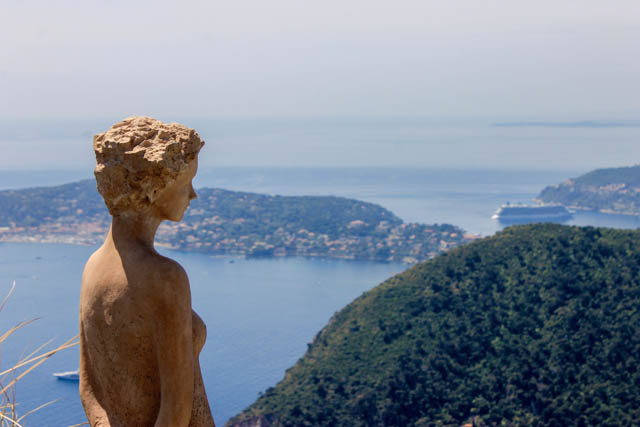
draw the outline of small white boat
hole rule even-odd
[[[67,381],[79,381],[79,374],[78,370],[74,370],[76,371],[71,371],[56,373],[53,374],[57,379]]]

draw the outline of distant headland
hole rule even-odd
[[[598,211],[604,213],[634,215],[640,215],[640,165],[628,167],[598,169],[573,179],[569,179],[562,183],[545,187],[537,198],[540,202],[559,204],[578,210]]]

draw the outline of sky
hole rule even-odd
[[[32,140],[53,140],[48,127],[28,123],[63,123],[86,120],[72,130],[76,143],[117,120],[133,114],[187,122],[195,118],[344,117],[422,117],[431,120],[476,120],[485,121],[534,120],[637,119],[640,106],[640,5],[638,1],[547,0],[531,1],[327,0],[320,2],[285,0],[190,1],[2,0],[0,4],[0,125],[7,131],[1,139],[14,141],[16,134],[33,134]],[[282,158],[282,151],[293,147],[275,142],[275,151],[262,147],[245,164],[289,164],[296,159]],[[45,146],[31,142],[0,162],[0,168],[18,164],[47,165],[46,159],[29,160],[25,155]],[[237,164],[252,146],[221,147],[207,164]],[[318,152],[321,142],[299,142],[298,149],[311,156],[300,164],[330,164],[336,153]],[[90,147],[63,157],[60,166],[80,165],[91,156]],[[392,156],[384,150],[373,150],[373,158],[359,163],[377,164]],[[413,153],[410,163],[429,158],[429,148]],[[55,147],[48,145],[43,152],[55,154]],[[391,164],[403,164],[402,158],[393,158]],[[358,146],[349,161],[356,161]],[[205,136],[219,137],[215,131]]]
[[[0,4],[0,117],[98,117],[133,114],[199,116],[424,115],[429,116],[597,117],[632,118],[640,106],[638,79],[640,64],[640,2],[620,0],[612,2],[586,0],[496,1],[328,0],[320,2],[293,0],[247,1],[133,1],[3,0]]]

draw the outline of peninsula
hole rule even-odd
[[[173,249],[217,255],[232,255],[253,257],[304,256],[415,263],[432,258],[437,254],[476,238],[453,225],[406,223],[386,209],[378,205],[347,198],[328,196],[278,196],[241,192],[212,188],[201,188],[181,223],[164,223],[159,230],[156,243]],[[59,186],[0,191],[0,242],[47,242],[81,244],[95,244],[101,242],[109,225],[109,214],[97,191],[93,180],[85,180]]]

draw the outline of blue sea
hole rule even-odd
[[[380,204],[408,222],[453,223],[472,233],[489,237],[502,227],[490,217],[502,203],[529,202],[544,186],[561,182],[598,166],[619,166],[625,158],[632,165],[639,156],[638,129],[521,129],[484,127],[482,132],[474,128],[420,127],[410,123],[389,126],[300,124],[281,123],[250,126],[231,122],[212,124],[209,136],[206,124],[202,126],[212,154],[228,155],[228,163],[241,158],[242,151],[253,150],[253,159],[275,157],[268,147],[292,147],[280,164],[299,164],[290,159],[303,158],[306,167],[231,167],[204,159],[194,186],[220,187],[232,190],[288,195],[340,195]],[[204,379],[216,421],[220,425],[254,401],[260,392],[277,383],[292,364],[306,352],[307,344],[335,312],[366,291],[408,266],[397,264],[299,258],[247,259],[163,251],[184,265],[191,279],[194,307],[208,326],[208,339],[201,356]],[[0,297],[16,282],[16,290],[0,314],[0,333],[22,320],[41,318],[19,331],[2,344],[0,362],[5,369],[22,354],[53,338],[56,345],[77,334],[77,311],[82,267],[95,247],[46,244],[5,244],[0,244]],[[26,426],[67,426],[85,421],[75,384],[56,380],[51,373],[77,369],[77,349],[70,349],[54,356],[19,382],[15,390],[20,414],[51,400],[60,399],[26,418]],[[90,149],[79,162],[87,167],[60,170],[49,164],[38,165],[39,170],[10,170],[0,161],[0,189],[59,184],[91,177]],[[633,217],[580,212],[567,224],[633,228],[640,228],[640,219]],[[313,152],[322,152],[324,161],[334,156],[353,160],[357,167],[307,167]],[[23,139],[21,149],[12,154],[14,163],[23,161],[20,152],[33,152],[41,135]],[[75,145],[59,138],[54,150],[76,150]],[[403,158],[409,158],[411,167],[393,166]],[[389,158],[388,167],[366,167],[372,163],[382,164],[385,156]],[[90,127],[83,138],[96,131]],[[307,144],[295,144],[307,138]]]
[[[317,331],[327,322],[332,314],[365,291],[386,278],[405,269],[404,265],[295,258],[267,260],[249,260],[163,251],[168,255],[179,261],[189,273],[194,308],[207,323],[208,337],[200,359],[207,390],[217,423],[221,424],[255,400],[260,392],[280,380],[285,370],[301,356]],[[17,322],[38,317],[37,321],[16,332],[2,346],[2,368],[10,367],[20,355],[25,354],[53,338],[56,345],[76,335],[80,279],[84,263],[95,247],[48,244],[0,244],[0,293],[7,293],[13,280],[17,287],[0,315],[0,330],[6,331]],[[76,384],[57,380],[51,374],[77,368],[78,355],[75,347],[55,355],[16,384],[16,400],[21,414],[53,399],[61,399],[27,417],[27,426],[67,426],[84,422]]]

